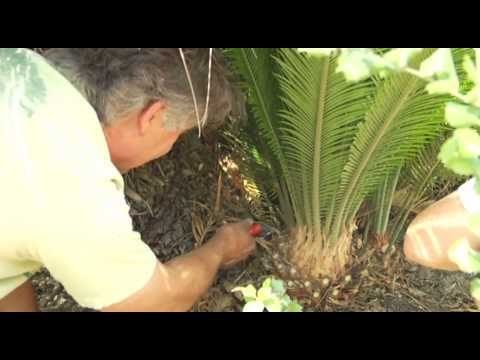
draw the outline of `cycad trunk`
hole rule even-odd
[[[328,278],[334,281],[344,274],[351,260],[352,242],[352,236],[356,226],[351,226],[350,228],[343,231],[341,237],[329,242],[323,234],[318,234],[308,231],[306,227],[298,228],[292,233],[291,244],[289,255],[290,260],[298,270],[301,277],[306,278]]]

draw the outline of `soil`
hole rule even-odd
[[[304,304],[304,311],[346,312],[351,311],[374,312],[423,312],[478,311],[469,293],[469,275],[460,273],[435,271],[411,264],[405,260],[399,246],[387,255],[380,250],[371,250],[356,260],[347,277],[335,284],[310,284],[291,276],[291,266],[282,259],[283,239],[278,235],[272,240],[262,243],[254,257],[230,270],[221,272],[214,284],[205,295],[194,307],[192,311],[213,312],[237,312],[242,310],[242,300],[230,291],[234,286],[244,286],[251,283],[259,286],[266,277],[273,275],[287,280],[289,294]],[[233,169],[226,174],[221,168],[219,160],[224,158],[224,153],[215,141],[201,141],[194,134],[190,134],[178,144],[168,156],[132,172],[125,177],[127,199],[131,206],[131,214],[136,229],[162,262],[190,251],[201,244],[224,222],[252,216],[258,220],[271,223],[256,205],[245,200],[241,190],[241,182]],[[47,312],[67,311],[72,312],[93,311],[78,305],[50,275],[46,269],[33,276],[33,282],[41,310]]]

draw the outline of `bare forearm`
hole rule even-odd
[[[136,311],[149,312],[182,312],[190,310],[212,283],[222,262],[222,250],[221,243],[217,241],[212,241],[186,255],[177,258],[165,264],[158,263],[151,279],[147,285],[140,291],[124,301],[104,309],[103,311],[124,312]]]
[[[165,264],[165,266],[174,286],[174,290],[171,295],[175,298],[172,311],[186,311],[190,309],[208,289],[212,284],[221,265],[222,259],[221,249],[218,243],[212,241],[188,254],[177,258]]]
[[[154,273],[148,283],[139,291],[122,302],[107,307],[102,311],[140,311],[157,312],[188,311],[200,298],[212,284],[220,267],[234,264],[248,257],[255,249],[255,242],[249,232],[251,221],[245,221],[234,224],[225,225],[218,231],[213,239],[203,246],[186,255],[177,258],[165,264],[157,263]]]

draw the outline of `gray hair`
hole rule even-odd
[[[232,110],[235,93],[228,80],[225,66],[220,51],[214,51],[211,59],[209,48],[183,48],[184,64],[178,48],[51,48],[42,55],[77,88],[95,109],[101,122],[107,126],[120,117],[142,109],[156,101],[165,101],[167,107],[165,119],[165,126],[171,129],[190,129],[197,123],[192,92],[193,87],[200,116],[205,112],[210,65],[211,65],[210,92],[208,107],[208,125],[213,126],[220,124]],[[187,66],[191,81],[188,80],[185,65]]]

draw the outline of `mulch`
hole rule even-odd
[[[469,275],[431,270],[408,263],[399,248],[388,254],[373,249],[356,260],[350,272],[336,284],[302,280],[292,275],[291,266],[281,254],[286,242],[280,235],[270,241],[260,244],[256,256],[232,269],[220,273],[214,284],[200,301],[193,307],[192,312],[240,312],[243,305],[240,295],[230,292],[235,286],[253,284],[260,286],[264,279],[272,275],[283,278],[286,282],[289,294],[303,304],[305,312],[317,311],[332,312],[423,312],[478,311],[469,293]],[[256,204],[246,200],[242,192],[241,180],[236,169],[224,171],[226,152],[214,141],[205,143],[192,133],[183,139],[168,156],[125,175],[126,196],[130,206],[135,229],[141,233],[143,239],[163,262],[188,252],[205,242],[223,221],[232,221],[252,216],[258,220],[261,213]],[[46,312],[65,311],[92,311],[78,305],[50,275],[47,270],[43,270],[34,276],[33,280],[41,310]]]

